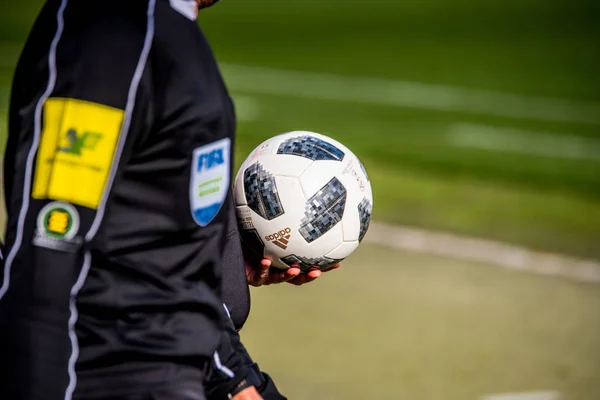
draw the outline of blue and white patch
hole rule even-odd
[[[229,138],[225,138],[198,148],[193,151],[192,167],[190,181],[190,204],[193,217],[197,224],[203,227],[208,225],[216,216],[224,202],[229,188],[230,178],[231,142]]]

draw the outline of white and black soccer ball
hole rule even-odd
[[[347,147],[329,137],[316,133],[304,131],[295,131],[276,136],[262,143],[246,159],[238,172],[234,186],[234,192],[238,222],[245,247],[271,259],[274,267],[285,269],[292,265],[299,265],[304,272],[313,265],[324,269],[345,259],[357,248],[367,232],[371,218],[373,202],[371,185],[362,163]]]

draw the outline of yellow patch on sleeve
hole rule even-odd
[[[63,201],[97,210],[101,200],[110,171],[125,111],[100,104],[69,98],[48,98],[44,105],[43,125],[34,176],[32,195],[33,199],[50,199]]]

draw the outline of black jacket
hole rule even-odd
[[[229,228],[231,167],[235,124],[232,104],[208,44],[193,18],[173,8],[168,0],[49,0],[39,15],[18,62],[12,90],[4,176],[8,221],[0,300],[0,386],[34,390],[46,399],[62,398],[78,371],[121,359],[134,360],[159,359],[205,366],[217,347],[223,330],[222,305],[219,292],[223,249]]]

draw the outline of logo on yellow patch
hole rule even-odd
[[[79,217],[75,208],[69,204],[58,202],[52,202],[44,207],[38,216],[38,229],[41,234],[56,240],[68,240],[73,238],[79,229]]]
[[[94,151],[98,143],[103,137],[102,133],[92,132],[83,132],[79,133],[76,129],[70,129],[60,138],[63,144],[58,147],[57,151],[77,155],[81,155],[84,150]]]
[[[102,197],[112,164],[124,114],[122,110],[92,102],[66,98],[49,98],[44,105],[43,128],[36,163],[32,193],[33,199],[49,199],[58,200],[90,208],[97,209]]]
[[[79,231],[80,223],[79,215],[76,208],[70,204],[62,202],[55,201],[44,206],[38,215],[37,220],[37,227],[33,241],[33,245],[60,251],[75,251],[82,240],[80,237],[76,237]]]

